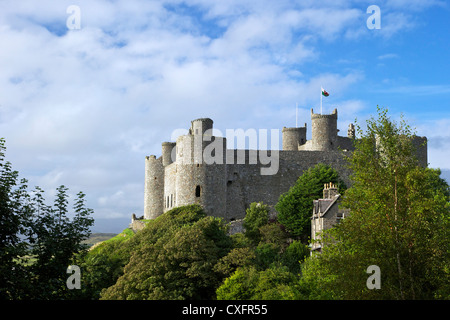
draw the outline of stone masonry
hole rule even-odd
[[[303,128],[282,128],[282,150],[269,150],[266,155],[277,161],[277,170],[271,174],[262,174],[269,167],[262,157],[254,157],[260,150],[227,149],[226,138],[212,135],[213,121],[208,118],[202,118],[191,121],[191,126],[188,134],[179,136],[175,142],[162,142],[162,157],[152,155],[145,157],[145,180],[144,213],[145,219],[153,219],[174,207],[199,203],[208,215],[221,217],[228,221],[242,219],[251,203],[262,201],[273,209],[281,194],[287,192],[305,170],[319,163],[330,165],[338,171],[342,179],[349,185],[349,172],[343,156],[354,150],[353,143],[355,136],[354,126],[350,124],[347,136],[339,136],[337,126],[338,113],[336,109],[329,115],[315,114],[311,108],[312,140],[306,140],[306,122]],[[423,165],[427,166],[427,151],[425,146],[420,149],[419,159]],[[203,158],[203,154],[213,155],[210,159]],[[426,138],[418,137],[421,141]]]

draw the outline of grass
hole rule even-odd
[[[114,233],[92,233],[88,239],[84,241],[83,242],[83,243],[88,245],[91,246],[99,242],[102,242],[112,238],[116,236],[118,234]]]
[[[126,228],[120,233],[116,235],[116,236],[109,239],[104,242],[119,241],[125,240],[134,236],[134,232],[129,228]]]

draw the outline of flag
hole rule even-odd
[[[329,95],[329,93],[322,88],[322,95],[326,97],[330,96]]]

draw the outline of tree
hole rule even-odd
[[[133,231],[126,228],[123,232],[112,238],[96,245],[87,252],[82,252],[76,256],[74,264],[79,266],[82,270],[81,285],[81,289],[74,292],[76,299],[91,300],[98,300],[100,297],[100,292],[104,289],[114,285],[119,277],[123,275],[124,266],[129,262],[134,245],[130,245],[132,239],[136,236]]]
[[[348,159],[352,173],[353,186],[346,191],[342,204],[352,212],[340,224],[326,232],[330,235],[325,242],[322,253],[313,257],[307,262],[302,274],[301,287],[315,297],[319,291],[334,298],[355,299],[419,299],[448,298],[450,294],[448,283],[450,282],[449,266],[450,258],[450,220],[448,184],[438,176],[440,171],[419,166],[415,153],[412,130],[402,118],[399,125],[387,117],[387,110],[379,109],[378,119],[367,120],[367,133],[363,133],[358,125],[358,131],[361,137],[356,144],[356,149]],[[365,284],[369,275],[365,272],[370,265],[379,266],[381,274],[381,290],[369,290]]]
[[[223,284],[216,291],[218,300],[291,300],[299,298],[299,294],[296,288],[297,278],[294,274],[290,273],[287,267],[277,264],[265,270],[260,271],[253,267],[243,268],[237,269],[233,275],[225,280]]]
[[[292,236],[301,239],[302,243],[307,243],[311,233],[311,223],[310,219],[312,214],[313,206],[313,201],[322,197],[324,184],[331,182],[338,186],[339,192],[342,194],[346,188],[345,183],[340,179],[337,171],[330,166],[320,163],[306,171],[299,177],[295,185],[289,189],[289,191],[281,195],[278,202],[275,207],[278,213],[277,220],[285,226],[288,231]]]
[[[304,244],[299,241],[295,240],[288,246],[283,254],[282,253],[281,261],[284,265],[288,267],[291,272],[296,274],[300,273],[301,269],[301,265],[305,260],[306,258],[310,256],[310,251],[307,245]]]
[[[70,298],[74,292],[68,291],[66,286],[67,268],[72,262],[75,255],[87,250],[87,246],[81,242],[90,236],[90,227],[94,221],[90,216],[93,211],[85,206],[85,193],[79,192],[73,206],[74,216],[71,220],[69,214],[67,188],[63,185],[57,188],[57,194],[53,206],[46,205],[43,196],[44,191],[37,186],[30,204],[33,213],[27,223],[29,225],[28,240],[30,247],[29,253],[36,261],[29,266],[29,271],[32,276],[29,280],[29,298],[46,299],[53,299]]]
[[[251,266],[255,264],[256,255],[253,248],[247,247],[241,248],[234,248],[225,256],[220,259],[214,268],[215,271],[221,273],[224,277],[228,277],[232,275],[239,267],[247,267]]]
[[[223,280],[223,275],[215,269],[216,263],[230,251],[232,242],[226,231],[225,225],[220,218],[206,217],[202,209],[197,204],[173,209],[165,213],[150,223],[131,240],[128,245],[133,245],[133,252],[129,262],[124,269],[124,273],[114,285],[101,292],[101,299],[211,299],[215,296],[215,290]]]
[[[26,283],[25,276],[26,272],[20,258],[26,255],[26,246],[19,236],[23,231],[23,222],[26,218],[27,212],[22,206],[22,196],[26,190],[26,180],[21,180],[18,188],[18,172],[12,170],[12,164],[5,160],[5,141],[2,137],[0,140],[0,299],[15,299],[21,297],[21,289],[25,287]]]
[[[249,239],[255,244],[258,244],[261,236],[260,231],[260,227],[266,225],[269,221],[269,209],[267,205],[265,205],[261,202],[253,202],[250,206],[246,211],[246,215],[243,221],[243,226],[245,229],[245,236]]]
[[[79,253],[86,248],[82,243],[90,234],[89,228],[93,223],[93,219],[89,217],[92,213],[92,209],[85,208],[85,196],[82,192],[78,193],[74,206],[74,219],[69,219],[68,214],[68,199],[67,188],[63,186],[57,187],[57,195],[53,207],[46,205],[42,189],[37,186],[33,192],[28,191],[27,180],[23,179],[18,182],[18,171],[12,171],[12,165],[4,159],[5,144],[4,139],[0,139],[0,275],[0,298],[13,299],[55,299],[68,298],[72,295],[66,287],[67,268],[75,254]]]

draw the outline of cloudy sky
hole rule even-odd
[[[310,109],[320,110],[320,87],[324,87],[331,95],[324,99],[324,113],[338,107],[338,126],[345,134],[349,122],[362,122],[375,113],[377,105],[387,107],[391,116],[397,119],[402,112],[419,135],[427,135],[430,167],[441,168],[450,179],[450,19],[449,2],[434,0],[353,1],[349,0],[310,1],[202,0],[183,1],[93,0],[86,1],[20,0],[0,0],[0,136],[6,138],[8,159],[21,176],[29,179],[31,187],[38,185],[46,190],[47,198],[51,200],[57,186],[65,184],[73,195],[81,190],[87,194],[88,206],[94,209],[98,231],[105,231],[106,221],[116,221],[113,232],[127,227],[123,223],[134,211],[139,217],[143,212],[144,156],[152,154],[161,155],[161,142],[170,140],[174,129],[190,127],[190,120],[201,117],[212,117],[216,129],[280,128],[295,125],[295,104],[299,107],[298,122],[310,124]],[[380,29],[369,29],[366,21],[372,19],[366,8],[376,4],[380,9]],[[67,8],[76,5],[80,15]]]

